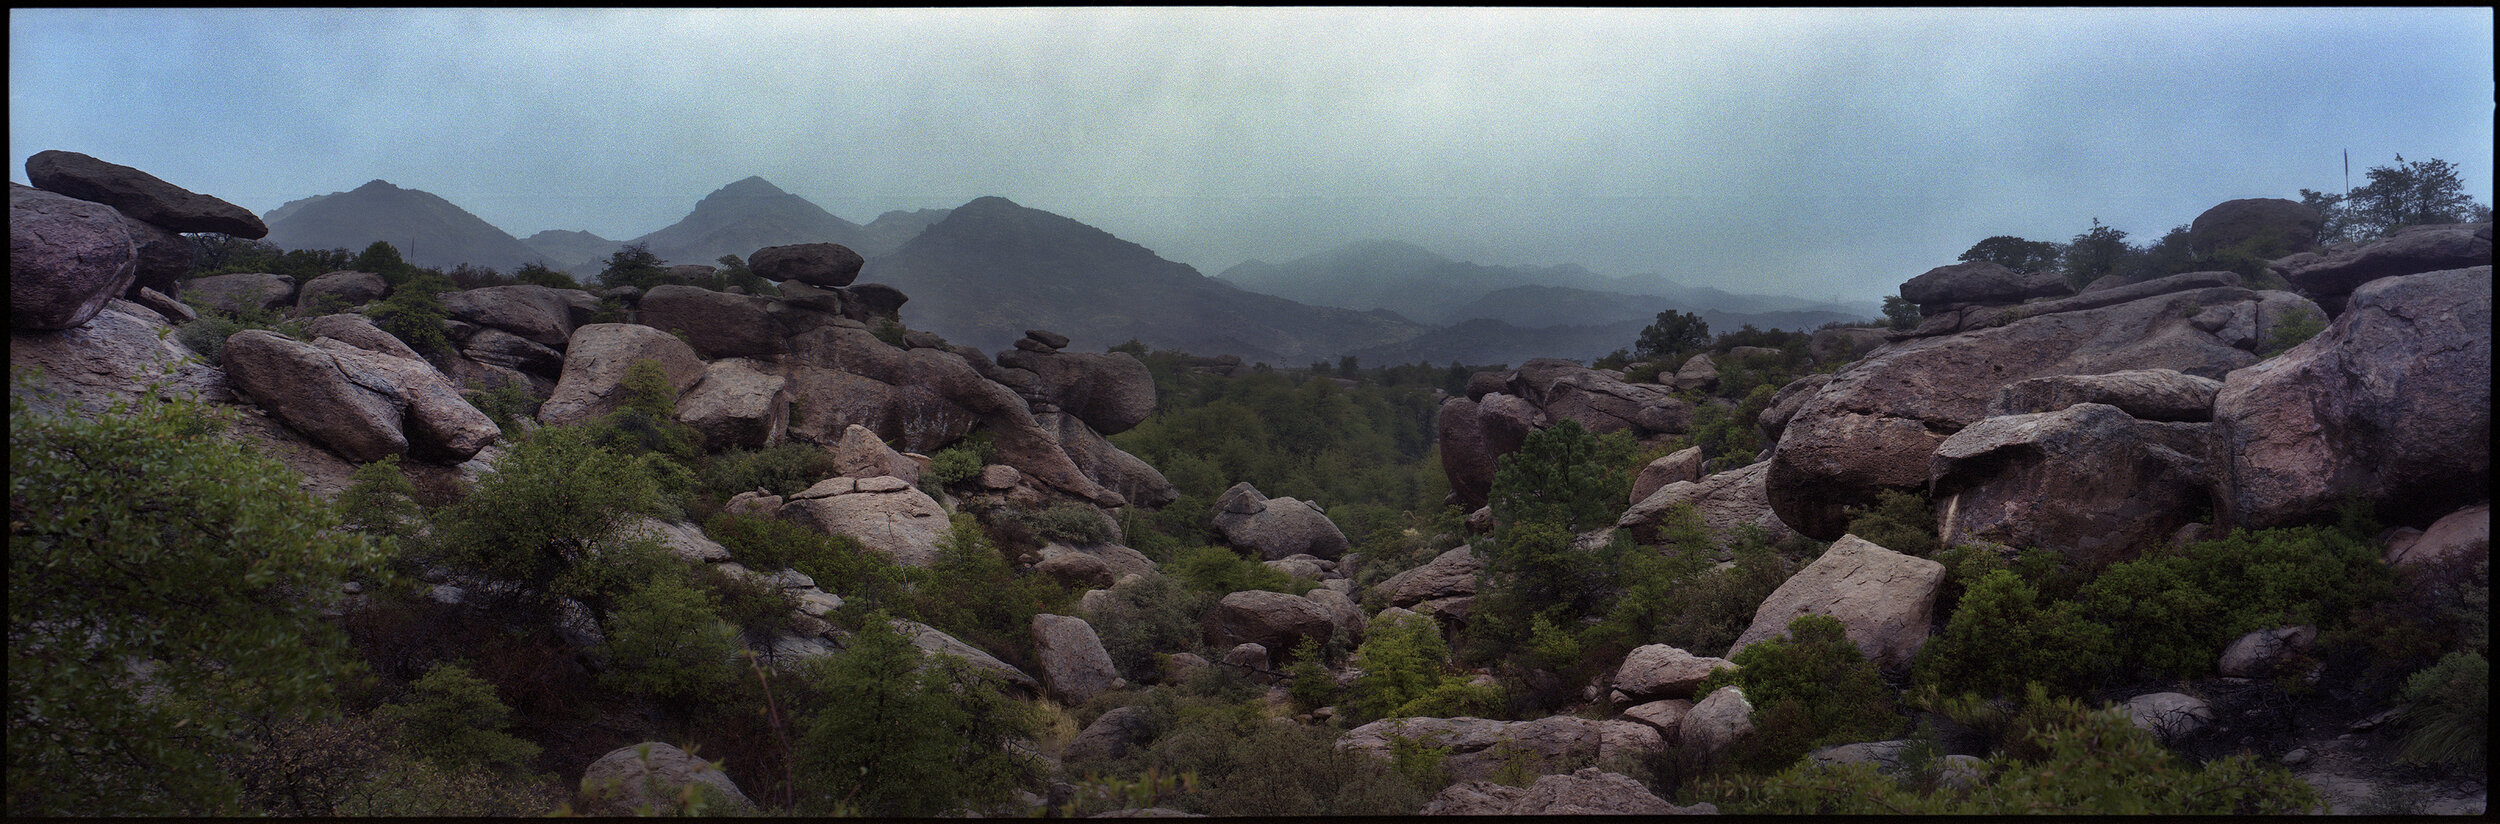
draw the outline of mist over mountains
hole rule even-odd
[[[1631,344],[1642,327],[1665,308],[1699,314],[1721,332],[1745,325],[1799,330],[1877,316],[1877,307],[1681,286],[1655,274],[1612,278],[1577,265],[1501,266],[1456,261],[1406,242],[1367,240],[1278,264],[1250,260],[1213,277],[1083,222],[995,197],[981,197],[955,209],[891,210],[865,225],[846,220],[757,176],[712,191],[676,223],[625,242],[583,231],[547,230],[520,240],[437,196],[376,180],[356,190],[293,201],[267,214],[271,242],[286,248],[362,248],[377,240],[390,241],[418,266],[449,267],[463,262],[506,270],[537,262],[590,279],[623,244],[640,243],[671,264],[711,264],[724,255],[748,256],[763,247],[814,242],[843,243],[869,259],[861,279],[895,286],[911,298],[904,311],[909,325],[988,350],[1006,349],[1028,329],[1048,329],[1069,336],[1078,348],[1096,350],[1133,339],[1158,347],[1293,366],[1352,354],[1367,363],[1515,363],[1539,356],[1591,359]]]

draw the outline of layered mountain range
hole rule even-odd
[[[417,265],[447,267],[461,262],[504,269],[535,262],[590,277],[621,246],[640,243],[671,264],[703,264],[777,245],[834,241],[869,259],[862,279],[895,286],[911,297],[906,320],[955,341],[992,349],[1006,348],[1027,329],[1051,329],[1092,350],[1134,339],[1152,346],[1290,365],[1354,355],[1366,362],[1517,363],[1539,355],[1586,359],[1628,346],[1657,313],[1670,308],[1702,315],[1718,331],[1742,327],[1800,329],[1875,316],[1876,308],[1684,286],[1654,275],[1613,278],[1576,266],[1495,266],[1452,260],[1411,244],[1369,240],[1279,264],[1251,260],[1212,277],[1096,227],[997,197],[983,197],[952,210],[891,211],[864,225],[843,219],[756,176],[714,190],[675,224],[628,241],[611,240],[586,231],[552,230],[517,239],[437,196],[376,180],[356,190],[293,201],[268,213],[272,242],[287,248],[361,248],[377,240],[390,241]]]

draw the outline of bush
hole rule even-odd
[[[946,538],[939,545],[939,561],[916,579],[911,611],[920,620],[987,651],[1018,668],[1036,672],[1031,631],[1032,617],[1038,613],[1067,614],[1071,595],[1045,575],[1018,574],[1000,548],[985,535],[971,515],[958,513]]]
[[[622,543],[621,530],[633,517],[667,512],[648,457],[628,457],[596,443],[597,433],[586,427],[543,428],[518,441],[494,463],[495,472],[482,479],[467,497],[436,512],[435,533],[443,561],[495,578],[545,592],[561,575],[602,547]]]
[[[865,623],[844,655],[810,660],[804,676],[810,683],[812,713],[797,752],[799,809],[817,815],[845,807],[873,816],[930,816],[967,804],[995,804],[1009,800],[1014,791],[1039,782],[1038,764],[1014,745],[1038,733],[1038,720],[1024,706],[999,695],[991,677],[948,657],[926,666],[922,653],[892,628],[883,614],[875,614]]]
[[[1942,549],[1936,526],[1936,516],[1924,494],[1887,489],[1879,492],[1876,502],[1868,506],[1851,508],[1847,532],[1897,553],[1924,558],[1934,557]]]
[[[1437,624],[1429,617],[1408,619],[1370,628],[1366,641],[1356,650],[1352,663],[1363,672],[1351,686],[1350,703],[1355,716],[1366,720],[1402,715],[1401,708],[1431,694],[1448,674],[1449,649],[1443,641]]]
[[[399,456],[392,455],[362,465],[350,476],[350,482],[335,502],[346,527],[395,542],[415,535],[423,526],[424,510],[415,500],[416,489],[400,469]]]
[[[1721,655],[1751,623],[1756,607],[1795,571],[1795,565],[1759,539],[1759,534],[1740,536],[1731,543],[1735,566],[1725,569],[1715,568],[1710,552],[1716,541],[1689,504],[1680,504],[1663,515],[1660,530],[1665,546],[1659,549],[1639,548],[1623,552],[1616,583],[1617,595],[1602,622],[1583,633],[1583,645],[1601,659],[1618,657],[1632,648],[1649,643],[1667,643],[1707,657]]]
[[[417,351],[430,357],[450,355],[456,349],[442,330],[447,311],[438,294],[455,290],[454,284],[439,275],[421,274],[401,280],[392,280],[392,291],[370,311],[376,325]]]
[[[1112,523],[1104,513],[1090,505],[1072,502],[1061,502],[1029,514],[1026,519],[1034,532],[1046,540],[1074,545],[1097,545],[1111,543],[1114,539]]]
[[[912,571],[898,566],[847,536],[832,536],[783,520],[750,515],[722,513],[705,521],[704,532],[747,567],[764,572],[794,569],[815,580],[820,590],[843,594],[846,612],[857,606],[892,610],[907,608]]]
[[[1406,816],[1421,808],[1447,781],[1441,771],[1422,766],[1407,774],[1365,754],[1335,749],[1336,731],[1325,727],[1275,723],[1250,704],[1177,707],[1167,733],[1156,739],[1143,759],[1159,774],[1191,777],[1190,788],[1169,804],[1191,812],[1232,817],[1261,817],[1337,815]]]
[[[473,382],[468,386],[471,391],[462,393],[477,409],[493,420],[508,439],[517,433],[516,424],[524,417],[535,418],[542,404],[527,388],[516,382],[507,382],[490,389]]]
[[[267,330],[297,340],[303,339],[305,331],[299,322],[289,319],[276,311],[263,309],[232,314],[214,311],[202,312],[198,318],[179,327],[176,331],[176,338],[187,347],[200,355],[204,362],[213,365],[221,363],[222,348],[226,340],[236,333],[249,329]]]
[[[2479,770],[2487,762],[2489,701],[2488,692],[2489,665],[2487,659],[2472,652],[2456,652],[2443,657],[2438,664],[2409,678],[2400,696],[2404,706],[2398,718],[2405,728],[2401,757],[2407,762],[2453,764]]]
[[[1755,733],[1736,744],[1735,760],[1757,769],[1779,769],[1819,746],[1883,739],[1901,731],[1902,724],[1889,690],[1875,667],[1846,636],[1842,624],[1829,616],[1809,614],[1792,619],[1784,635],[1750,645],[1731,659],[1737,670],[1719,669],[1696,688],[1696,695],[1706,695],[1722,686],[1739,685],[1754,708]]]
[[[736,448],[709,456],[697,484],[700,491],[726,499],[741,493],[762,490],[772,495],[791,496],[838,472],[832,453],[821,446],[796,442],[788,442],[758,449]]]
[[[2269,359],[2279,355],[2323,332],[2327,325],[2324,318],[2317,313],[2306,308],[2298,308],[2269,329],[2266,339],[2257,354],[2260,359]]]
[[[940,450],[931,457],[931,465],[923,474],[923,481],[944,488],[978,478],[990,458],[990,444],[987,440],[968,441]]]
[[[302,718],[326,710],[336,685],[352,681],[358,668],[337,629],[320,617],[347,579],[379,576],[383,553],[362,535],[341,529],[334,508],[300,489],[295,474],[272,458],[220,437],[225,420],[195,400],[161,400],[153,390],[98,411],[70,403],[54,416],[35,411],[36,389],[20,376],[10,398],[10,522],[7,809],[12,815],[201,814],[235,811],[238,789],[215,760],[234,751],[240,718]]]
[[[668,698],[686,698],[706,693],[735,675],[729,662],[739,649],[734,628],[717,618],[717,603],[709,594],[685,583],[678,575],[662,574],[617,599],[617,608],[605,624],[606,639],[599,647],[612,663],[603,680],[628,693]]]
[[[2109,627],[2118,646],[2118,658],[2157,673],[2188,677],[2210,672],[2225,644],[2248,632],[2280,626],[2308,624],[2331,630],[2349,622],[2358,609],[2389,597],[2394,577],[2371,542],[2339,528],[2300,527],[2241,531],[2228,536],[2110,566],[2081,591],[2085,617]]]
[[[1299,595],[1316,586],[1315,582],[1295,577],[1259,562],[1248,559],[1231,549],[1218,546],[1203,546],[1182,552],[1176,562],[1174,572],[1190,589],[1219,597],[1233,592],[1259,590]]]
[[[400,741],[409,753],[450,771],[477,765],[505,771],[524,770],[541,751],[537,745],[502,732],[510,722],[511,710],[497,699],[492,685],[472,675],[464,666],[448,662],[439,664],[412,685],[413,693],[405,703],[386,705],[376,712],[378,718],[400,725]]]
[[[2083,618],[2080,604],[2070,601],[2043,603],[2037,591],[2008,570],[1996,570],[1972,584],[1953,613],[1945,631],[1922,647],[1915,664],[1916,681],[1950,692],[1973,691],[1994,695],[2019,695],[2025,683],[2042,683],[2072,694],[2112,667],[2113,640],[2109,628]]]
[[[1108,602],[1089,615],[1104,647],[1122,676],[1137,684],[1151,684],[1161,679],[1156,660],[1156,652],[1195,650],[1200,644],[1201,634],[1198,619],[1208,598],[1187,588],[1174,578],[1157,574],[1115,586],[1109,592]]]

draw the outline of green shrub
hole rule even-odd
[[[1599,653],[1598,658],[1615,657],[1645,643],[1668,643],[1698,655],[1719,656],[1750,626],[1755,610],[1796,568],[1755,534],[1731,542],[1735,566],[1719,570],[1711,561],[1711,549],[1717,542],[1690,505],[1680,504],[1662,516],[1660,532],[1665,545],[1659,549],[1642,548],[1624,552],[1618,574],[1617,594],[1603,621],[1583,634],[1583,646]]]
[[[237,812],[238,789],[216,760],[236,752],[245,719],[300,719],[327,711],[337,686],[354,680],[360,667],[322,611],[337,600],[342,581],[380,576],[383,552],[362,534],[342,529],[335,509],[301,489],[296,474],[270,456],[220,436],[228,419],[193,399],[161,400],[154,389],[96,411],[69,401],[56,414],[37,411],[42,394],[25,374],[17,374],[10,397],[7,748],[7,811],[13,815],[196,815]]]
[[[1875,504],[1851,508],[1847,532],[1892,551],[1921,558],[1935,557],[1942,549],[1936,526],[1936,517],[1924,494],[1887,489],[1880,492]]]
[[[2268,359],[2279,355],[2323,332],[2327,325],[2324,318],[2314,311],[2301,307],[2276,322],[2268,331],[2267,336],[2258,353],[2259,359]]]
[[[2080,592],[2087,619],[2110,627],[2118,645],[2118,657],[2152,672],[2187,677],[2210,672],[2225,644],[2250,631],[2305,623],[2332,630],[2348,623],[2358,609],[2389,597],[2394,577],[2370,541],[2337,528],[2301,527],[2244,531],[2110,566]]]
[[[1702,696],[1722,686],[1738,685],[1754,708],[1755,734],[1738,742],[1735,761],[1759,769],[1779,769],[1820,746],[1884,739],[1901,731],[1903,725],[1889,691],[1876,668],[1846,636],[1842,624],[1827,615],[1805,614],[1791,620],[1784,635],[1749,645],[1731,660],[1739,668],[1717,670],[1695,689]]]
[[[1090,505],[1072,502],[1059,502],[1026,517],[1034,532],[1046,540],[1074,545],[1097,545],[1110,543],[1114,540],[1113,525],[1108,516]]]
[[[176,338],[187,347],[201,356],[204,362],[213,365],[221,363],[222,348],[226,340],[236,333],[249,329],[269,331],[301,341],[306,333],[300,322],[287,318],[276,310],[260,309],[231,314],[212,310],[200,313],[198,318],[182,325],[176,331]]]
[[[630,694],[675,698],[699,696],[721,685],[735,675],[730,659],[739,649],[734,628],[717,617],[717,603],[710,594],[687,584],[677,575],[661,574],[622,596],[605,626],[606,639],[599,647],[612,664],[602,680]]]
[[[468,386],[473,392],[463,393],[473,406],[493,420],[508,438],[517,433],[515,426],[522,417],[536,417],[541,406],[540,401],[524,386],[516,382],[505,382],[490,389],[473,382]]]
[[[1972,584],[1955,609],[1945,630],[1922,647],[1915,664],[1916,681],[1950,692],[1973,691],[1994,695],[2017,695],[2030,681],[2050,685],[2072,695],[2111,667],[2114,642],[2109,628],[2083,618],[2080,604],[2072,601],[2044,602],[2037,591],[2008,570],[1996,570]]]
[[[455,662],[438,663],[415,683],[407,702],[387,705],[376,711],[379,717],[401,725],[400,740],[410,753],[448,770],[477,764],[505,771],[525,770],[541,751],[537,745],[504,732],[511,722],[511,710],[496,698],[493,686]]]
[[[372,308],[370,314],[376,325],[419,352],[432,357],[450,354],[456,349],[442,330],[447,311],[438,293],[456,290],[453,283],[439,275],[424,273],[401,280],[393,280],[390,294]]]
[[[792,568],[812,578],[821,590],[843,595],[846,613],[856,607],[906,610],[913,573],[847,536],[833,536],[783,520],[752,515],[722,513],[704,522],[705,535],[724,546],[737,561],[762,573]]]
[[[636,516],[665,514],[667,509],[648,457],[630,457],[599,445],[595,431],[584,427],[548,427],[518,441],[494,463],[495,471],[481,480],[467,497],[436,512],[434,533],[442,560],[498,580],[515,582],[545,592],[558,577],[601,547],[622,544],[621,529]]]
[[[748,638],[767,645],[790,626],[790,614],[798,605],[797,600],[775,580],[759,575],[735,574],[714,565],[703,565],[693,570],[693,582],[716,601],[719,617],[736,627]]]
[[[758,449],[735,448],[709,456],[698,481],[698,490],[725,499],[760,489],[772,495],[787,497],[803,491],[817,482],[834,476],[839,471],[830,450],[814,444],[787,442]]]
[[[1435,622],[1428,617],[1408,619],[1371,627],[1364,643],[1355,651],[1353,662],[1363,673],[1351,686],[1350,707],[1358,718],[1369,719],[1397,716],[1402,707],[1425,697],[1439,687],[1448,672],[1449,651]]]
[[[917,579],[910,610],[919,620],[985,650],[1022,669],[1036,672],[1031,627],[1034,614],[1068,614],[1073,595],[1046,576],[1018,574],[999,546],[983,533],[977,521],[969,514],[958,513],[951,517],[952,526],[939,547],[939,560]]]
[[[1027,707],[999,695],[993,679],[948,656],[924,666],[924,655],[889,624],[885,614],[871,614],[842,656],[811,659],[804,673],[811,694],[800,704],[812,708],[797,746],[798,808],[803,813],[822,814],[844,807],[873,816],[931,816],[964,805],[998,804],[1038,780],[1038,765],[1015,744],[1038,733],[1038,722]]]
[[[2401,757],[2408,762],[2453,764],[2478,769],[2487,762],[2489,701],[2488,692],[2489,662],[2474,652],[2456,652],[2443,657],[2437,665],[2409,677],[2399,699],[2404,703],[2399,718],[2405,728]]]
[[[1411,775],[1362,753],[1335,749],[1336,730],[1324,727],[1274,723],[1250,704],[1179,707],[1167,733],[1157,738],[1143,758],[1161,774],[1194,776],[1193,786],[1169,804],[1191,812],[1232,817],[1412,815],[1446,784],[1445,773],[1417,765]]]
[[[399,456],[391,455],[362,465],[350,476],[350,482],[334,503],[342,516],[345,526],[376,537],[395,541],[415,535],[423,527],[424,510],[415,500],[416,489],[400,470]]]
[[[931,465],[923,474],[923,480],[943,489],[978,478],[990,458],[991,447],[988,440],[969,440],[941,450],[931,456]]]
[[[1904,783],[1867,764],[1827,767],[1801,761],[1769,777],[1724,776],[1702,782],[1693,794],[1716,805],[1722,813],[1746,815],[2200,815],[2284,815],[2322,812],[2325,806],[2316,790],[2283,769],[2240,754],[2192,765],[2166,749],[2115,709],[2087,710],[2069,699],[2053,703],[2047,723],[2023,735],[2026,748],[2040,754],[2035,760],[2000,755],[1986,760],[1972,789],[1958,790]]]
[[[1182,552],[1175,563],[1174,574],[1191,589],[1219,597],[1233,592],[1259,590],[1296,594],[1305,593],[1316,584],[1249,559],[1228,548],[1217,546],[1202,546]]]
[[[1145,575],[1137,580],[1112,587],[1108,602],[1089,615],[1105,649],[1124,678],[1136,684],[1151,684],[1161,679],[1155,656],[1158,651],[1188,651],[1200,646],[1201,632],[1198,619],[1208,598],[1185,587],[1178,581],[1166,575]]]
[[[544,286],[561,289],[581,289],[581,284],[569,273],[552,269],[540,263],[531,262],[524,264],[514,272],[512,279],[516,284]]]

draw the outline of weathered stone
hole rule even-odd
[[[1684,715],[1676,744],[1685,750],[1706,757],[1723,751],[1737,740],[1751,734],[1754,729],[1751,719],[1752,707],[1738,687],[1729,686],[1717,689],[1698,702]]]
[[[2212,506],[2212,424],[2138,421],[2112,405],[2081,403],[2052,412],[1990,417],[1948,437],[1931,458],[1932,494],[1938,506],[1940,532],[1946,545],[1974,539],[2008,546],[2056,549],[2093,567],[2129,560],[2145,548],[2160,546],[2168,536]]]
[[[1484,780],[1507,768],[1523,768],[1548,774],[1575,764],[1597,760],[1604,745],[1607,723],[1560,714],[1521,723],[1468,717],[1452,718],[1391,718],[1364,724],[1340,736],[1334,745],[1337,750],[1362,753],[1387,762],[1401,740],[1450,748],[1443,762],[1455,779]]]
[[[1775,444],[1780,440],[1789,422],[1810,398],[1828,384],[1832,377],[1830,373],[1817,373],[1801,377],[1784,386],[1774,394],[1769,405],[1763,409],[1755,422],[1765,442]]]
[[[1438,411],[1437,430],[1443,469],[1462,508],[1472,510],[1486,506],[1498,458],[1517,450],[1528,435],[1544,425],[1543,414],[1522,399],[1498,392],[1481,395],[1481,400],[1453,398],[1444,402]]]
[[[1862,327],[1836,327],[1814,331],[1808,343],[1808,352],[1813,361],[1820,364],[1846,363],[1864,355],[1886,342],[1883,329]]]
[[[297,284],[292,276],[264,273],[239,273],[192,278],[181,285],[185,301],[196,307],[231,314],[240,314],[289,308],[296,302]]]
[[[2058,411],[2080,403],[2111,404],[2135,419],[2150,421],[2211,421],[2214,397],[2221,390],[2222,381],[2166,369],[2147,369],[2091,375],[2051,375],[2003,385],[1992,400],[1986,414],[1996,416]]]
[[[133,282],[125,294],[135,297],[139,288],[151,288],[168,294],[179,293],[181,279],[191,274],[196,267],[197,251],[193,242],[187,237],[162,227],[133,218],[124,212],[122,216],[125,228],[129,230],[136,254]]]
[[[899,308],[908,301],[908,297],[898,289],[889,285],[874,283],[864,283],[849,287],[848,298],[844,305],[845,316],[859,315],[853,319],[865,322],[877,320],[899,320]]]
[[[1041,412],[1033,417],[1045,432],[1052,434],[1067,459],[1085,476],[1098,484],[1123,496],[1130,504],[1149,509],[1159,508],[1178,500],[1180,493],[1156,468],[1113,444],[1083,421],[1065,412]]]
[[[1697,445],[1680,450],[1652,461],[1639,472],[1634,481],[1629,501],[1636,504],[1669,483],[1699,481],[1702,476],[1702,450]]]
[[[2489,221],[2469,224],[2435,224],[2406,227],[2383,239],[2362,243],[2341,244],[2319,252],[2298,254],[2273,262],[2271,268],[2304,294],[2316,299],[2326,308],[2340,315],[2341,296],[2352,293],[2364,284],[2382,278],[2428,272],[2490,266],[2493,259],[2493,224]]]
[[[1869,660],[1884,668],[1905,668],[1928,634],[1932,609],[1945,574],[1941,563],[1896,553],[1850,534],[1833,543],[1821,556],[1783,584],[1757,608],[1752,624],[1731,646],[1726,656],[1732,660],[1753,643],[1784,635],[1792,618],[1809,613],[1829,616],[1841,623],[1847,636]]]
[[[1976,261],[1938,267],[1905,282],[1898,288],[1902,298],[1921,307],[1924,315],[1927,308],[1961,304],[2010,304],[2033,298],[2062,296],[2073,293],[2073,288],[2055,271],[2019,273],[1993,262]]]
[[[1048,402],[1077,417],[1102,435],[1114,435],[1135,427],[1155,411],[1156,393],[1151,375],[1140,360],[1124,352],[1040,354],[1013,349],[998,356],[997,362],[1000,367],[1026,370],[1036,376],[1038,393]]]
[[[860,541],[863,546],[905,566],[928,568],[940,561],[939,545],[951,523],[938,503],[916,488],[900,482],[882,487],[885,491],[868,491],[858,479],[835,477],[794,495],[783,505],[783,517],[831,535],[846,535]]]
[[[767,357],[789,351],[789,343],[766,310],[769,300],[760,297],[728,294],[688,285],[667,284],[653,287],[641,298],[639,323],[674,333],[682,332],[699,357],[707,359],[733,357]]]
[[[840,440],[832,449],[836,475],[855,478],[896,477],[908,484],[918,483],[919,465],[888,446],[867,428],[854,424],[846,427]]]
[[[750,270],[762,277],[777,281],[794,281],[819,287],[847,287],[855,281],[864,265],[864,258],[848,247],[838,243],[809,243],[766,247],[756,250],[748,261]]]
[[[1070,763],[1113,760],[1123,756],[1133,749],[1149,742],[1154,731],[1149,711],[1142,706],[1124,706],[1108,710],[1077,734],[1063,751],[1063,760]]]
[[[1665,741],[1679,741],[1683,720],[1695,705],[1693,701],[1682,699],[1664,699],[1639,704],[1625,709],[1622,714],[1623,718],[1649,725],[1658,730]]]
[[[49,150],[30,156],[25,165],[29,180],[38,189],[110,206],[134,218],[177,232],[214,232],[251,240],[266,237],[268,230],[264,222],[250,211],[212,196],[198,194],[166,182],[146,172],[131,167],[110,163],[76,152]]]
[[[1008,687],[1011,694],[1020,694],[1026,697],[1037,697],[1041,691],[1041,684],[1028,674],[953,636],[924,624],[904,619],[892,619],[891,626],[926,654],[947,655],[962,659],[978,670],[997,676]]]
[[[2191,223],[2189,237],[2190,249],[2203,256],[2252,242],[2289,253],[2303,252],[2315,247],[2318,232],[2323,228],[2324,218],[2316,209],[2298,202],[2277,198],[2251,198],[2226,201],[2205,211]]]
[[[1395,606],[1406,607],[1430,600],[1456,596],[1473,595],[1476,591],[1476,576],[1483,563],[1469,547],[1461,546],[1442,553],[1429,562],[1397,574],[1375,586]]]
[[[336,339],[318,338],[313,345],[331,352],[343,373],[371,388],[389,387],[405,415],[399,424],[412,458],[453,466],[468,460],[501,436],[501,430],[490,418],[467,401],[458,388],[429,363],[421,359],[365,349]],[[381,376],[382,382],[374,381],[365,376]]]
[[[1336,625],[1326,610],[1307,598],[1269,591],[1242,591],[1226,595],[1202,617],[1202,628],[1208,647],[1228,648],[1244,643],[1258,643],[1280,656],[1289,656],[1301,639],[1309,638],[1324,644],[1332,635]]]
[[[1710,475],[1697,482],[1668,483],[1626,511],[1615,526],[1629,530],[1637,542],[1656,543],[1659,539],[1658,524],[1675,504],[1690,503],[1723,549],[1739,539],[1739,530],[1749,527],[1758,531],[1767,542],[1783,541],[1794,534],[1772,508],[1764,485],[1770,470],[1768,462],[1758,462],[1747,466]]]
[[[1253,552],[1263,559],[1273,560],[1303,553],[1330,560],[1341,556],[1350,545],[1345,536],[1317,507],[1293,498],[1268,498],[1244,481],[1228,489],[1217,501],[1213,525],[1230,545]]]
[[[2136,727],[2151,732],[2165,743],[2173,743],[2199,732],[2214,721],[2215,715],[2210,704],[2202,699],[2174,692],[2162,692],[2136,696],[2121,706]]]
[[[1663,644],[1652,644],[1638,647],[1628,653],[1613,676],[1613,687],[1631,700],[1643,702],[1658,699],[1683,699],[1692,697],[1696,687],[1713,672],[1719,669],[1734,669],[1735,665],[1725,659],[1693,655],[1679,648]]]
[[[327,273],[314,278],[302,286],[297,297],[297,307],[307,311],[321,311],[327,305],[331,311],[356,307],[381,299],[388,292],[388,285],[380,275],[375,273],[342,270]]]
[[[1689,391],[1706,390],[1716,386],[1719,380],[1719,373],[1715,364],[1706,352],[1690,357],[1672,376],[1670,383],[1677,391]]]
[[[1508,815],[1556,816],[1579,815],[1671,815],[1715,812],[1714,806],[1678,807],[1659,798],[1636,780],[1589,766],[1568,775],[1543,775],[1527,788],[1515,787],[1491,781],[1471,781],[1445,788],[1417,813],[1426,816],[1485,816]]]
[[[198,314],[191,307],[152,288],[134,286],[131,300],[136,303],[156,313],[170,323],[178,325],[197,320]]]
[[[2306,652],[2317,639],[2318,629],[2312,626],[2293,626],[2250,632],[2235,640],[2225,648],[2217,664],[2217,673],[2226,677],[2259,678],[2288,674],[2284,667],[2293,657]]]
[[[1511,373],[1508,382],[1509,393],[1530,403],[1549,421],[1574,420],[1593,433],[1604,434],[1630,429],[1640,436],[1682,432],[1691,420],[1692,406],[1671,396],[1664,387],[1627,384],[1567,360],[1540,358],[1530,359]]]
[[[1142,553],[1128,547],[1111,544],[1073,546],[1051,542],[1037,551],[1041,558],[1033,570],[1070,586],[1086,586],[1109,587],[1125,576],[1135,574],[1150,574],[1156,571],[1156,564]]]
[[[1327,615],[1336,628],[1337,635],[1348,648],[1360,644],[1366,633],[1368,623],[1359,605],[1345,593],[1324,587],[1309,590],[1303,597],[1318,606]]]
[[[2426,529],[2401,541],[2390,541],[2386,557],[2390,566],[2405,567],[2433,563],[2474,552],[2479,548],[2487,552],[2490,538],[2490,508],[2488,502],[2466,507],[2442,517]]]
[[[682,393],[704,378],[706,367],[687,344],[661,330],[637,324],[591,324],[577,330],[569,342],[562,375],[549,399],[541,406],[539,420],[549,425],[567,425],[599,417],[622,407],[625,401],[624,380],[634,362],[646,359],[657,360],[670,381],[672,395]]]
[[[598,309],[597,300],[585,291],[532,285],[513,285],[481,288],[442,294],[441,299],[447,317],[479,325],[503,330],[548,347],[566,350],[574,333]]]
[[[1081,618],[1037,613],[1033,618],[1031,630],[1044,683],[1053,697],[1068,705],[1083,704],[1094,696],[1121,683],[1114,665],[1093,627]]]
[[[708,448],[740,447],[758,448],[779,443],[786,434],[789,403],[788,379],[759,370],[760,363],[731,357],[706,364],[703,377],[676,402],[676,419],[701,433]]]
[[[2215,422],[2228,458],[2221,514],[2229,524],[2256,528],[2325,520],[2348,495],[2373,504],[2382,519],[2416,525],[2489,497],[2492,268],[2479,267],[2377,279],[2352,292],[2347,308],[2323,333],[2280,356],[2229,374],[2215,404]]]
[[[1273,670],[1271,657],[1268,648],[1262,644],[1250,642],[1236,644],[1219,659],[1224,665],[1253,673],[1264,673]]]
[[[701,792],[712,795],[711,804],[726,804],[730,810],[753,808],[753,803],[725,773],[711,763],[666,743],[650,741],[613,750],[590,765],[585,771],[579,788],[584,812],[595,815],[633,815],[638,809],[681,810],[690,785],[703,785]]]
[[[333,352],[262,330],[245,330],[230,337],[223,347],[221,360],[231,385],[282,422],[354,463],[364,463],[407,452],[409,443],[400,426],[407,404],[386,375],[356,370],[356,363],[343,365]]]

